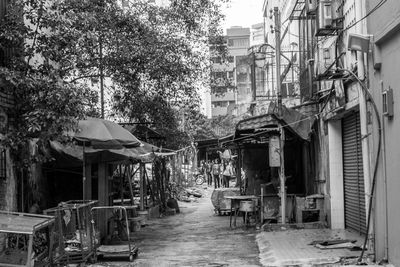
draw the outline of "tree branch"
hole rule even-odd
[[[85,75],[77,77],[69,81],[68,82],[68,83],[72,83],[78,80],[88,78],[96,77],[100,77],[100,74],[93,74],[89,75]],[[102,75],[104,76],[102,77],[108,77],[106,76]]]

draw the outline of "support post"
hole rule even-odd
[[[90,200],[93,198],[92,195],[92,180],[91,167],[91,163],[86,162],[85,165],[85,174],[86,182],[85,197],[84,199]]]
[[[145,196],[145,181],[144,164],[142,163],[140,163],[140,210],[143,211],[145,210],[145,204],[144,206]]]
[[[285,176],[284,155],[285,135],[285,133],[284,128],[281,128],[280,143],[280,165],[281,163],[280,170],[280,185],[281,205],[281,223],[284,224],[286,223],[286,188],[285,181],[286,177]]]
[[[280,74],[281,68],[281,63],[280,59],[281,53],[280,32],[281,27],[280,22],[280,13],[278,7],[274,7],[275,28],[275,43],[276,41],[275,47],[276,67],[277,94],[278,110],[280,118],[282,115],[282,98]]]
[[[99,50],[100,57],[99,68],[100,84],[100,88],[101,114],[101,118],[104,119],[104,83],[103,64],[103,49],[101,36],[100,35]]]
[[[280,38],[281,23],[280,12],[278,7],[274,7],[275,29],[275,43],[276,41],[275,48],[276,52],[275,54],[276,58],[277,96],[279,118],[282,118],[283,113],[282,110],[282,94],[280,74],[281,68],[280,58],[281,54],[281,36]],[[280,133],[280,186],[281,208],[281,223],[284,224],[286,223],[286,195],[285,178],[284,155],[284,149],[285,135],[284,128],[281,128]]]

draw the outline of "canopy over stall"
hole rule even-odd
[[[282,118],[279,118],[279,115],[275,112],[273,108],[269,113],[263,115],[251,117],[240,121],[239,122],[236,127],[235,136],[233,141],[240,141],[239,137],[240,138],[247,137],[254,137],[258,135],[263,132],[279,131],[279,127],[283,127],[296,135],[300,138],[304,140],[309,140],[310,136],[311,130],[312,125],[315,119],[312,117],[308,117],[301,113],[293,109],[282,106]]]
[[[216,152],[220,149],[218,145],[218,138],[211,138],[213,139],[196,140],[198,152],[198,160],[212,161],[219,158],[218,152]]]

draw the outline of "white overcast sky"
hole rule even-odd
[[[221,23],[224,30],[230,27],[235,26],[250,27],[255,24],[259,23],[263,21],[262,12],[262,8],[264,0],[230,0],[230,2],[227,6],[223,11],[226,17],[225,22]]]

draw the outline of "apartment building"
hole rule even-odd
[[[250,69],[247,58],[248,50],[250,43],[250,28],[236,27],[232,27],[227,29],[223,44],[227,48],[228,54],[227,58],[224,61],[220,56],[216,56],[215,50],[216,50],[215,44],[210,44],[211,59],[213,63],[211,78],[211,116],[214,117],[240,112],[237,105],[242,105],[251,101]]]

